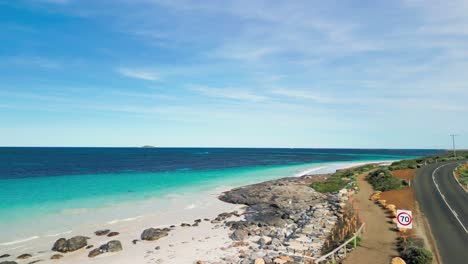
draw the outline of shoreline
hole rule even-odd
[[[84,249],[62,255],[66,256],[60,261],[68,263],[82,263],[86,260],[96,263],[131,263],[147,261],[154,263],[173,263],[175,256],[182,263],[193,263],[197,258],[206,261],[214,261],[225,255],[238,254],[238,249],[232,247],[232,241],[229,237],[230,230],[221,224],[211,223],[219,214],[236,211],[243,213],[244,205],[226,203],[217,199],[221,194],[233,189],[224,185],[224,189],[217,188],[198,195],[205,199],[192,200],[190,204],[180,205],[180,209],[162,213],[152,212],[147,215],[141,215],[120,219],[111,220],[104,224],[97,224],[81,229],[60,232],[41,239],[37,238],[33,240],[7,244],[2,241],[3,245],[9,248],[0,248],[0,255],[7,254],[14,256],[27,252],[33,256],[25,260],[17,260],[11,257],[0,260],[14,260],[20,263],[28,263],[32,261],[42,259],[45,263],[49,262],[50,255],[57,253],[49,251],[54,241],[60,237],[71,237],[79,234],[91,237],[88,243],[97,246],[112,239],[117,239],[122,242],[123,251],[115,253],[108,253],[91,259],[87,257],[87,253]],[[169,233],[168,237],[154,242],[138,242],[134,245],[132,241],[139,238],[142,231],[148,227],[161,228],[167,227],[175,225]],[[318,172],[326,167],[315,167],[282,179],[298,178]],[[108,229],[121,233],[114,237],[96,237],[93,232],[101,229]],[[341,162],[345,166],[335,169],[344,169],[371,163],[380,163],[389,161],[368,161],[364,162]],[[202,221],[195,227],[180,227],[181,223],[193,224],[196,219],[210,219],[210,221]],[[239,220],[244,216],[234,217],[228,221]],[[184,252],[184,260],[178,252]],[[155,246],[159,246],[160,250],[155,250]],[[225,247],[225,250],[218,250]]]

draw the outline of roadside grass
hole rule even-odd
[[[390,170],[413,169],[415,169],[425,165],[439,162],[450,161],[454,161],[459,160],[468,159],[468,151],[463,150],[461,151],[457,151],[457,155],[458,156],[454,157],[452,152],[448,151],[440,154],[419,158],[394,162],[389,166]]]
[[[337,192],[344,188],[353,189],[357,187],[356,182],[357,176],[361,174],[372,170],[376,168],[376,165],[370,164],[348,169],[340,170],[333,174],[325,180],[320,182],[315,182],[311,184],[311,187],[317,191],[323,193],[328,193]]]
[[[460,176],[459,180],[461,184],[466,185],[468,185],[468,165],[465,164],[457,168],[458,175]]]

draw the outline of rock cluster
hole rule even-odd
[[[344,203],[345,195],[339,193],[328,195],[317,192],[309,186],[308,179],[303,178],[286,178],[243,187],[231,190],[222,194],[219,199],[225,202],[248,205],[243,219],[234,221],[225,221],[226,218],[220,217],[213,221],[224,221],[224,224],[232,230],[231,239],[236,241],[250,242],[250,247],[241,250],[240,255],[224,258],[223,262],[248,263],[291,263],[301,260],[300,255],[306,255],[316,258],[321,256],[324,243],[341,216]],[[235,242],[235,247],[240,242]]]
[[[87,246],[87,241],[88,237],[80,236],[76,236],[69,239],[61,238],[57,240],[53,246],[52,250],[64,253],[75,251],[86,246]]]
[[[120,241],[116,240],[112,240],[103,245],[102,245],[98,248],[94,249],[89,252],[88,257],[95,257],[101,254],[109,252],[115,252],[122,251],[122,246]]]

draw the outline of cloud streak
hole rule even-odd
[[[205,86],[200,86],[194,85],[196,86],[190,86],[188,90],[194,91],[202,95],[209,97],[223,99],[235,100],[240,101],[252,102],[254,103],[267,101],[269,98],[265,96],[254,93],[248,90],[229,87],[217,88]]]
[[[159,75],[156,71],[147,69],[137,68],[128,68],[124,67],[122,68],[118,68],[116,71],[123,76],[131,78],[139,79],[149,81],[156,81],[160,80],[160,76]]]

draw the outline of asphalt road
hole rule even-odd
[[[459,185],[453,177],[453,171],[460,162],[448,162],[428,165],[418,170],[413,185],[416,197],[420,205],[421,210],[428,220],[441,257],[444,264],[464,264],[468,263],[468,194]]]

